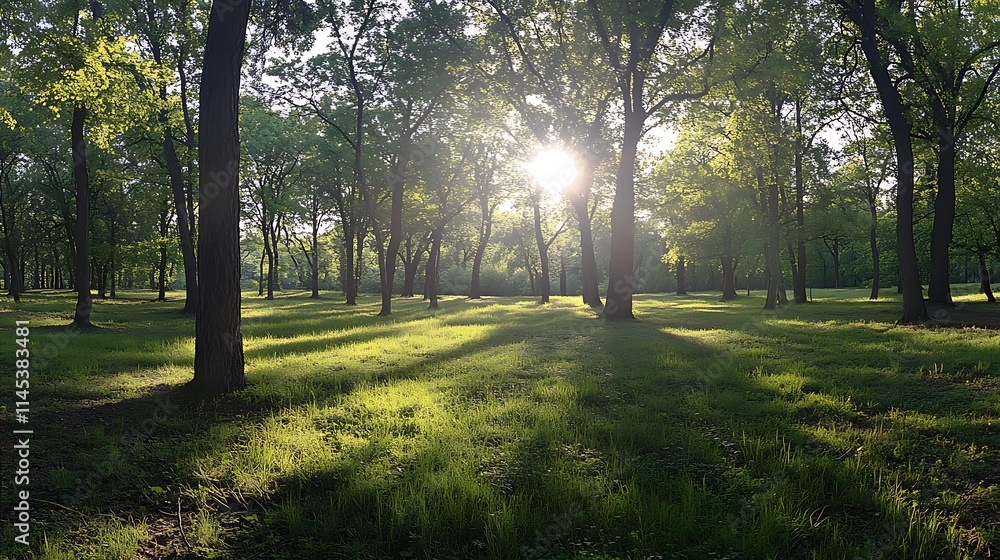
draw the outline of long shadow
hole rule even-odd
[[[52,489],[33,494],[53,506],[40,508],[39,527],[46,527],[46,519],[63,519],[64,511],[101,511],[112,505],[115,511],[154,511],[164,497],[148,488],[176,488],[189,482],[193,473],[175,472],[172,466],[189,464],[202,454],[198,441],[211,435],[212,427],[225,424],[236,430],[252,433],[271,415],[309,402],[309,397],[265,399],[250,402],[238,395],[205,403],[182,386],[160,385],[152,391],[137,397],[74,407],[61,407],[40,412],[32,421],[39,426],[60,426],[60,431],[40,438],[37,465]],[[473,353],[481,348],[521,341],[520,327],[507,323],[483,339],[472,340],[399,367],[384,368],[376,375],[351,381],[387,383],[413,377],[414,372]],[[375,340],[392,332],[390,328],[340,338],[334,346],[324,341],[298,344],[287,352],[335,352],[340,345]],[[289,379],[288,383],[323,381],[330,377],[322,371]],[[72,352],[77,344],[88,345],[88,333],[71,341],[66,352]],[[323,400],[335,400],[339,393],[330,386],[324,386]],[[559,318],[550,313],[548,319],[535,321],[539,329]],[[395,321],[396,326],[423,319],[414,317]],[[152,322],[145,330],[161,329]],[[62,333],[61,327],[52,327],[53,334]],[[454,320],[442,314],[446,323]],[[356,323],[375,321],[363,318]],[[280,387],[271,387],[281,394]]]
[[[440,470],[414,469],[412,463],[446,463],[441,469],[456,468],[462,457],[440,457],[442,445],[426,445],[405,462],[400,478],[379,488],[356,489],[349,470],[333,469],[280,480],[272,499],[279,503],[294,503],[315,527],[279,518],[255,530],[246,542],[262,547],[240,550],[291,558],[320,558],[334,550],[344,557],[365,558],[407,557],[426,558],[561,558],[607,546],[606,552],[632,553],[637,543],[630,538],[636,519],[623,510],[613,526],[599,526],[610,518],[598,513],[606,496],[580,487],[578,479],[561,475],[568,468],[580,468],[604,481],[601,464],[617,474],[601,484],[629,478],[639,481],[639,493],[677,494],[685,484],[663,483],[663,478],[713,474],[719,487],[721,468],[702,456],[693,461],[655,445],[646,450],[636,432],[636,417],[623,422],[616,413],[636,406],[628,387],[619,387],[618,394],[604,399],[605,371],[600,372],[597,383],[583,383],[575,409],[553,413],[559,418],[556,433],[542,427],[528,428],[526,437],[503,442],[487,437],[480,443],[488,449],[503,447],[506,452],[495,461],[481,466],[482,482],[466,491],[498,505],[507,521],[498,523],[487,510],[446,505],[454,503],[466,504],[475,497],[447,494],[436,499],[424,490],[440,483]],[[565,328],[565,319],[533,321],[535,336],[525,339],[520,328],[509,336],[495,336],[470,351],[504,342],[526,342],[531,360],[523,377],[528,381],[515,393],[523,397],[543,388],[553,378],[543,373],[566,357],[557,352],[569,333],[585,337],[613,356],[624,357],[610,347],[636,336],[636,325],[605,325],[594,328]],[[695,514],[684,523],[689,535],[674,535],[680,544],[704,534],[697,526],[721,512],[707,507],[688,509]],[[564,378],[592,377],[603,365],[600,360],[569,369]],[[334,506],[323,496],[348,494],[357,507],[346,511]],[[670,344],[685,346],[692,354],[709,350],[705,347],[669,335]],[[261,534],[284,534],[279,546],[261,545]],[[434,358],[438,361],[453,361],[468,352],[463,349]],[[608,374],[629,377],[633,374],[610,364]],[[654,414],[651,424],[674,423],[654,416],[660,411],[645,411]],[[622,462],[639,464],[643,467],[621,466]]]
[[[62,504],[93,512],[109,508],[155,511],[164,498],[150,486],[172,493],[196,480],[196,473],[182,468],[213,451],[204,444],[222,424],[233,433],[256,433],[270,416],[316,402],[333,404],[360,384],[386,386],[427,375],[439,365],[474,357],[485,349],[524,343],[525,362],[492,399],[533,398],[539,407],[555,407],[559,421],[550,425],[525,422],[527,437],[502,442],[490,436],[474,444],[487,450],[504,447],[504,456],[474,467],[483,474],[478,484],[448,486],[447,469],[462,469],[465,456],[441,454],[452,447],[433,440],[417,441],[384,484],[359,488],[347,467],[335,466],[277,479],[271,492],[227,506],[246,510],[231,540],[231,559],[266,553],[278,558],[567,558],[580,555],[686,554],[689,558],[740,553],[751,556],[804,557],[824,546],[893,546],[899,526],[872,524],[871,519],[896,519],[876,495],[880,488],[846,461],[831,458],[829,446],[804,427],[816,421],[784,406],[789,396],[762,378],[780,371],[750,373],[761,356],[755,349],[678,335],[676,329],[710,330],[719,313],[685,322],[651,313],[635,324],[605,323],[582,317],[567,324],[565,309],[519,309],[496,323],[487,335],[375,373],[356,370],[297,372],[286,379],[271,379],[268,391],[282,397],[249,400],[237,395],[205,404],[177,387],[163,387],[153,393],[85,409],[38,416],[39,425],[67,425],[69,433],[55,441],[44,441],[42,467],[58,491],[39,495],[56,503],[77,489],[72,479],[84,479],[107,460],[87,454],[85,447],[117,448],[119,455],[80,503]],[[960,385],[946,389],[946,401],[923,400],[914,405],[912,395],[940,389],[941,379],[886,376],[894,370],[911,371],[923,359],[896,361],[875,347],[880,340],[907,346],[920,356],[936,349],[905,330],[880,332],[846,324],[827,326],[870,346],[852,358],[871,367],[840,380],[822,375],[810,348],[822,334],[779,321],[765,322],[756,333],[780,341],[792,355],[781,363],[808,379],[809,391],[869,394],[871,415],[895,408],[930,414],[969,404],[977,390]],[[333,352],[344,345],[375,341],[427,317],[419,316],[386,321],[363,317],[348,322],[349,328],[377,325],[374,331],[262,346],[247,354],[251,358]],[[803,497],[788,510],[825,506],[812,527],[774,513],[772,499],[786,492]],[[545,389],[552,383],[570,385],[574,394],[572,405],[544,399]],[[437,314],[443,325],[483,324],[491,319],[459,312]],[[177,407],[145,432],[131,428],[143,424],[165,397]],[[989,359],[988,351],[964,343],[960,351],[967,365]],[[459,401],[472,396],[476,388],[458,383],[448,388]],[[725,328],[735,329],[746,322],[746,313],[737,307]],[[781,461],[785,446],[804,461]],[[318,392],[280,390],[301,384],[312,385]],[[754,539],[746,535],[763,530],[771,535]],[[454,446],[468,445],[457,433]],[[486,500],[496,511],[476,506]],[[982,442],[970,432],[968,442]],[[566,365],[568,354],[579,358]]]

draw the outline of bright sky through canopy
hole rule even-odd
[[[526,166],[533,178],[541,188],[558,193],[569,187],[577,176],[577,169],[573,158],[564,150],[556,148],[549,148],[540,153]]]

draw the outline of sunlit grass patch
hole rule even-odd
[[[156,539],[187,553],[178,534],[159,534],[175,524],[179,499],[191,543],[199,554],[236,558],[666,558],[975,558],[997,549],[1000,396],[996,384],[1000,335],[996,330],[896,327],[898,301],[868,302],[866,290],[814,291],[815,303],[762,313],[760,293],[721,305],[716,294],[636,296],[636,322],[608,323],[574,297],[556,297],[544,307],[533,298],[445,299],[433,314],[420,299],[396,299],[391,318],[376,317],[378,298],[363,295],[358,308],[345,307],[334,294],[315,301],[296,291],[269,301],[244,293],[244,326],[248,389],[210,404],[185,401],[178,389],[189,379],[194,352],[192,319],[180,313],[181,301],[151,302],[149,294],[123,293],[121,303],[95,302],[95,321],[115,327],[68,337],[44,370],[35,397],[41,418],[68,426],[38,439],[40,498],[58,503],[87,480],[88,498],[66,510],[41,506],[37,526],[52,538],[31,550],[32,557],[104,558],[98,539],[110,539],[130,558]],[[55,345],[73,300],[64,294],[29,294],[21,311],[42,326],[33,345]],[[154,417],[155,398],[175,399],[178,407]]]

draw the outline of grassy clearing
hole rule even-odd
[[[13,316],[32,319],[33,354],[54,353],[32,379],[34,546],[30,553],[14,547],[5,523],[0,556],[12,558],[601,558],[977,558],[1000,552],[1000,391],[1000,330],[895,327],[900,304],[887,292],[885,301],[869,302],[863,290],[815,290],[815,303],[762,314],[760,297],[719,304],[716,296],[640,296],[635,305],[640,322],[605,324],[574,298],[557,298],[544,308],[529,299],[446,300],[432,315],[420,300],[398,300],[392,318],[377,318],[374,297],[351,309],[334,298],[312,301],[299,292],[269,303],[245,293],[244,325],[249,389],[215,403],[198,403],[179,388],[191,377],[193,322],[179,313],[180,302],[154,303],[138,292],[94,307],[101,331],[64,336],[72,301],[67,293],[28,294],[20,310],[0,313],[4,349],[11,346]],[[972,293],[957,298],[968,310],[996,314]],[[11,426],[10,411],[3,411],[4,430]]]

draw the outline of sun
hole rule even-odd
[[[578,173],[575,161],[566,151],[558,148],[549,148],[536,155],[527,166],[529,172],[540,187],[551,192],[562,192],[572,184]]]

